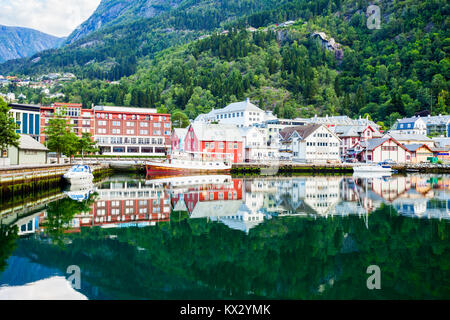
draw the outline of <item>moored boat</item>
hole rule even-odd
[[[232,166],[231,161],[219,159],[211,159],[213,153],[191,153],[184,157],[176,158],[171,157],[163,162],[147,162],[146,165],[147,175],[151,176],[158,175],[179,175],[187,172],[192,173],[210,173],[227,172],[231,170]]]
[[[75,165],[71,167],[67,173],[63,175],[63,178],[67,180],[71,185],[80,184],[90,184],[93,182],[94,176],[93,176],[91,167],[87,165]]]
[[[353,167],[354,174],[355,173],[390,173],[388,174],[392,173],[392,171],[391,167],[386,165],[372,164],[366,164],[362,165]]]

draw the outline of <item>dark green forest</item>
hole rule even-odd
[[[156,108],[169,112],[181,110],[191,119],[214,108],[222,108],[229,103],[249,98],[262,109],[271,110],[280,117],[286,118],[334,115],[362,116],[366,114],[389,127],[398,117],[411,116],[420,111],[429,110],[435,115],[448,113],[450,102],[449,90],[450,62],[448,55],[450,48],[450,37],[448,32],[450,4],[443,0],[378,1],[381,11],[381,29],[368,29],[366,11],[369,1],[324,0],[320,1],[265,1],[257,11],[257,1],[214,1],[218,6],[208,6],[201,1],[192,1],[155,19],[136,21],[96,32],[80,42],[102,41],[103,45],[83,48],[75,44],[53,53],[44,54],[35,66],[20,61],[0,66],[0,71],[11,70],[27,73],[68,67],[83,79],[55,89],[66,93],[66,102],[81,102],[88,108],[93,104],[106,104]],[[337,59],[335,53],[324,49],[311,35],[317,31],[324,32],[340,44],[344,52],[343,59]],[[46,102],[42,95],[29,91],[27,97],[34,102]],[[281,28],[274,25],[290,19],[297,21],[293,26]],[[152,23],[169,28],[164,35],[152,27]],[[202,34],[210,34],[206,39],[184,43]],[[256,33],[245,31],[248,26],[259,28]],[[224,28],[230,31],[226,36],[215,30]],[[116,80],[120,78],[120,84],[111,84],[105,79]],[[138,46],[135,41],[142,40],[141,35],[148,39]],[[109,70],[103,69],[105,65],[113,66]],[[84,65],[93,59],[93,63]]]

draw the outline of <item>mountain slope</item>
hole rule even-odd
[[[157,1],[147,0],[130,1],[126,0],[104,0],[92,17],[69,37],[69,44],[60,49],[41,53],[30,58],[11,61],[0,65],[0,74],[16,73],[31,75],[49,72],[73,72],[82,77],[116,80],[134,73],[136,69],[136,59],[153,54],[171,46],[188,42],[225,24],[246,16],[272,8],[276,8],[284,3],[295,2],[306,2],[306,0],[191,0],[176,1],[162,0]],[[149,18],[144,17],[155,14],[156,10],[159,14]]]
[[[9,27],[0,25],[0,62],[2,62],[13,59],[28,57],[38,52],[57,47],[64,41],[64,38],[60,38],[46,34],[36,30],[19,27]]]
[[[103,27],[107,26],[116,25],[121,22],[138,18],[149,18],[154,17],[177,6],[183,0],[102,0],[98,7],[91,17],[77,28],[68,38],[66,42],[70,44],[82,38]]]

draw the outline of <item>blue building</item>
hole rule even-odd
[[[8,105],[11,107],[10,114],[11,112],[18,125],[17,133],[29,135],[35,139],[35,140],[39,141],[40,137],[40,109],[41,109],[39,105],[32,105],[18,104],[12,103]]]

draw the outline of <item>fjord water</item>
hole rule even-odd
[[[200,299],[450,299],[450,176],[434,175],[413,175],[384,178],[355,178],[348,176],[241,178],[226,176],[207,176],[209,181],[201,177],[149,180],[143,177],[113,176],[97,185],[91,190],[73,190],[57,193],[52,201],[33,207],[3,214],[0,238],[0,299],[34,298],[43,299]],[[368,266],[378,265],[380,272],[380,289],[368,290]],[[79,287],[71,288],[73,271],[70,266],[79,268]]]

